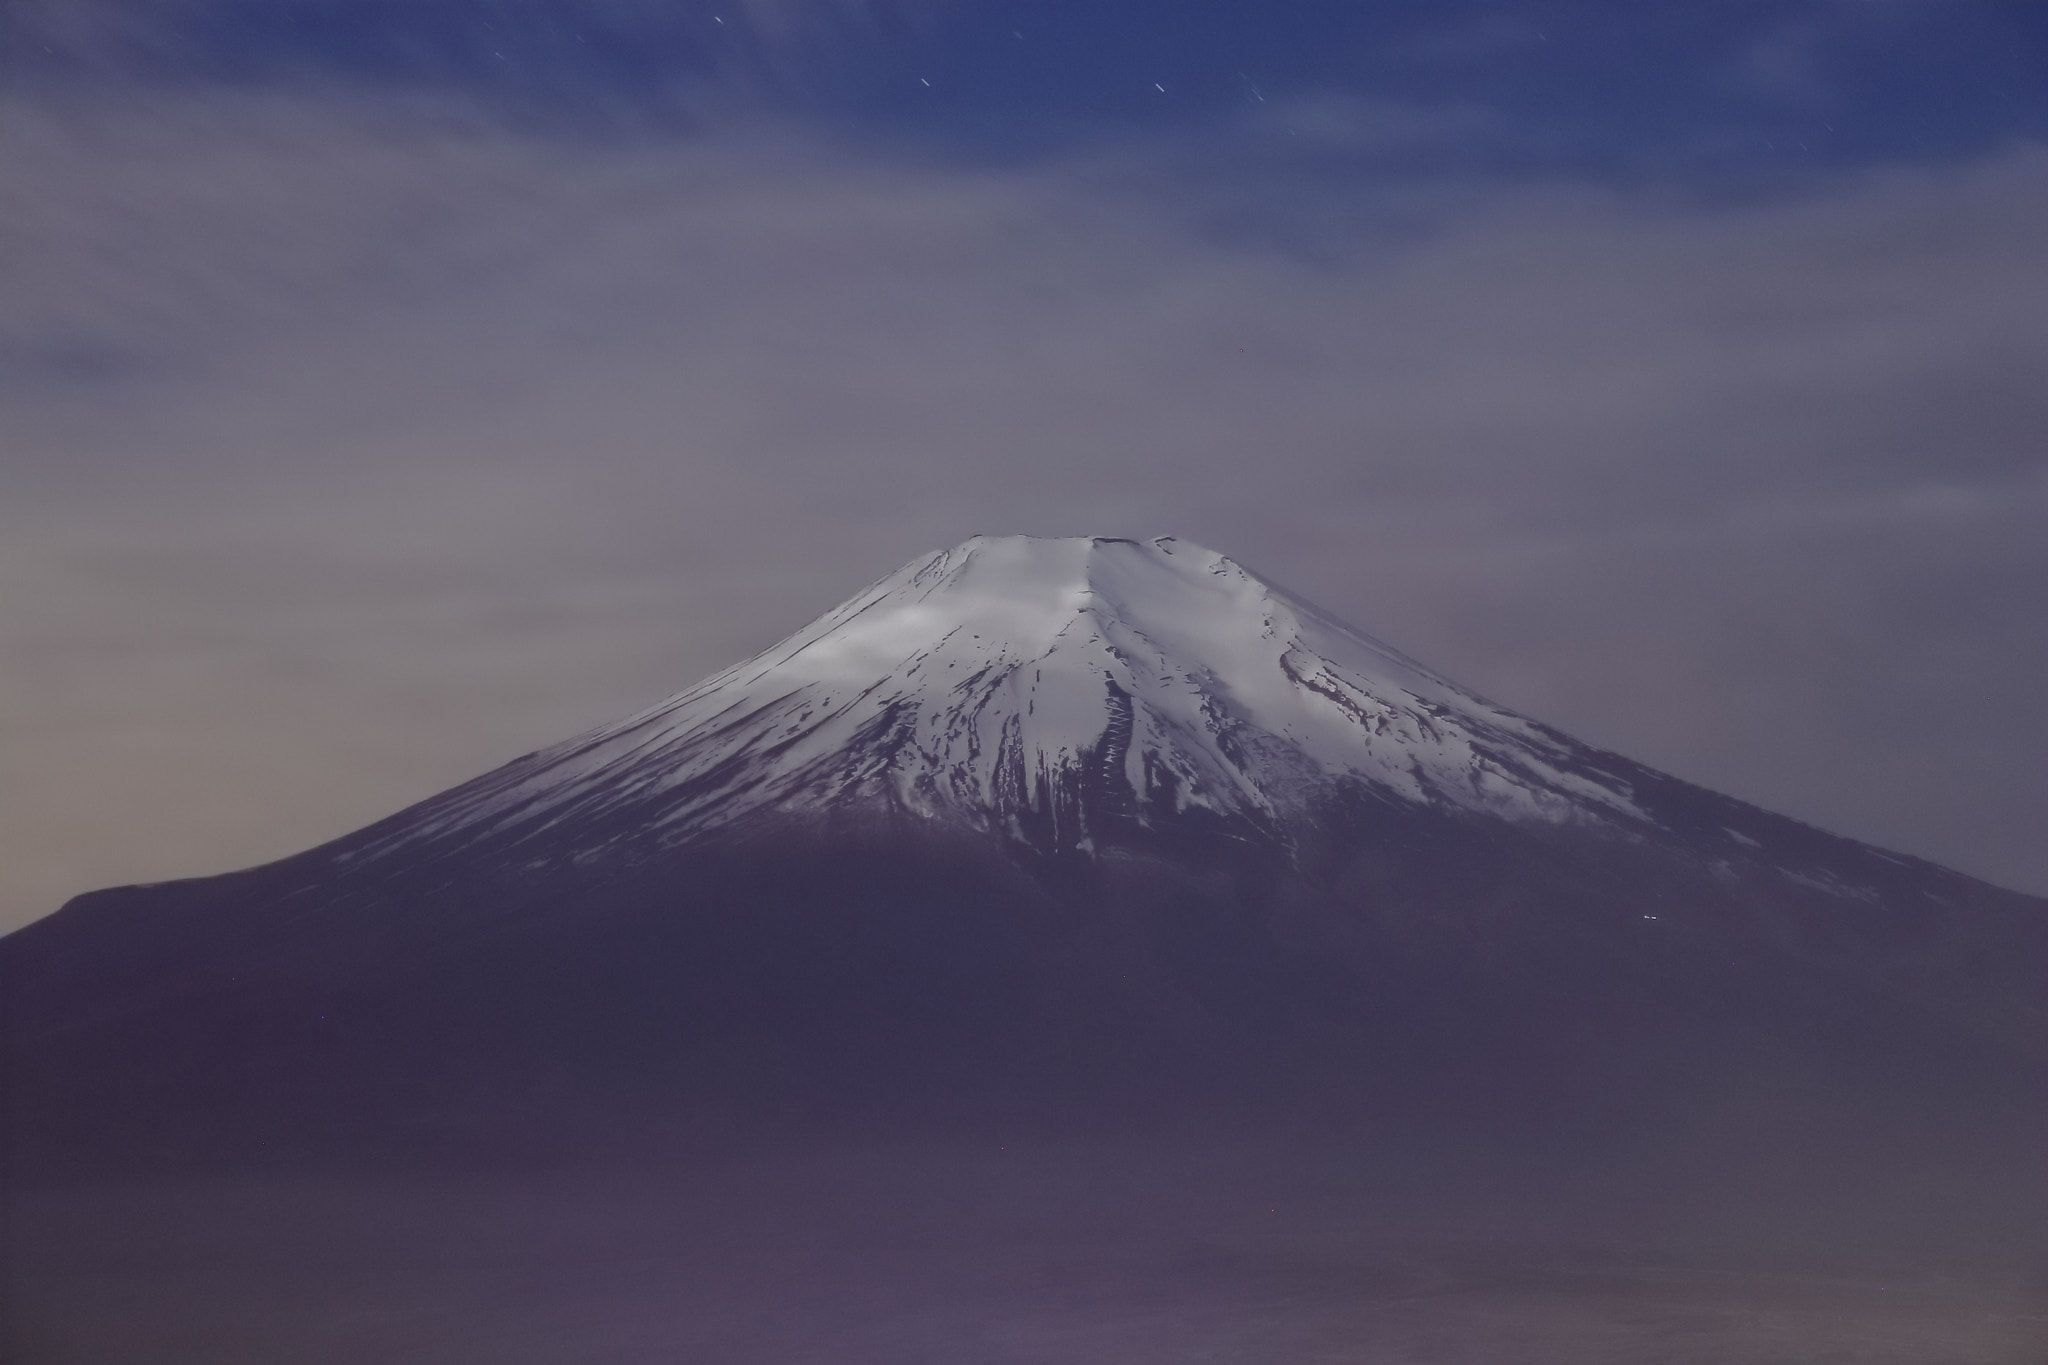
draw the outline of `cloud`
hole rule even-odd
[[[2039,708],[2048,523],[2038,375],[2048,361],[2048,150],[2024,147],[1956,166],[1849,173],[1770,200],[1706,204],[1647,189],[1416,172],[1332,187],[1137,138],[1010,166],[946,167],[762,125],[716,137],[587,140],[520,132],[460,113],[270,94],[9,110],[0,263],[0,437],[9,453],[0,516],[10,756],[4,913],[22,920],[93,884],[205,872],[287,853],[688,683],[783,634],[914,554],[983,531],[1179,533],[1224,549],[1480,689],[1610,747],[1830,827],[2046,891]],[[1229,137],[1285,137],[1253,122]]]
[[[84,80],[99,97],[133,82],[184,89],[257,84],[288,87],[311,78],[333,83],[465,90],[473,98],[503,98],[568,109],[564,95],[586,104],[610,97],[648,114],[675,98],[712,108],[779,97],[839,93],[853,72],[907,45],[913,48],[956,8],[960,0],[529,0],[512,8],[484,0],[23,0],[8,13],[16,78],[57,91]]]

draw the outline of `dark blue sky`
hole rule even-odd
[[[1257,103],[1316,95],[1483,107],[1514,125],[1527,157],[1545,164],[1657,171],[1958,155],[2048,131],[2048,7],[2028,3],[1771,0],[1647,4],[1249,3],[1244,0],[958,0],[786,0],[93,0],[30,6],[16,48],[23,75],[36,82],[127,80],[233,87],[331,83],[386,91],[461,92],[523,119],[588,127],[634,127],[775,111],[858,136],[939,138],[957,151],[1049,147],[1123,128],[1197,127]]]

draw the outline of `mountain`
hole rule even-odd
[[[780,1126],[1176,1122],[1189,1115],[1311,1113],[1437,1141],[1447,1131],[1537,1145],[1638,1128],[1697,1132],[1721,1091],[1765,1071],[1828,1115],[1808,1136],[1906,1112],[1905,1129],[2029,1132],[2048,1046],[2048,904],[1795,823],[1592,747],[1481,698],[1216,554],[1182,540],[979,538],[910,563],[776,646],[638,715],[522,759],[329,845],[245,873],[91,894],[0,942],[10,982],[15,1151],[28,1170],[134,1169],[255,1160],[411,1161],[718,1140]]]
[[[622,1362],[1307,1360],[1776,1362],[1792,1359],[2028,1365],[2048,1349],[2048,904],[1798,824],[1606,753],[1484,700],[1213,553],[1180,541],[998,538],[919,558],[777,646],[639,715],[522,759],[329,845],[225,877],[96,892],[0,941],[8,1010],[0,1356],[29,1365],[618,1360]]]

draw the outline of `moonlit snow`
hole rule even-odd
[[[1084,820],[1059,808],[1053,793],[1094,784],[1142,823],[1194,807],[1266,824],[1345,787],[1394,801],[1551,822],[1590,820],[1625,827],[1645,819],[1620,771],[1600,753],[1486,701],[1255,576],[1229,558],[1180,539],[978,537],[908,564],[774,647],[636,716],[540,753],[453,794],[401,839],[541,827],[630,805],[678,841],[765,808],[799,810],[880,793],[906,812],[1014,833],[1014,811],[1049,806],[1066,845],[1086,847]]]

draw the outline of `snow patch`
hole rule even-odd
[[[910,813],[952,816],[1023,839],[1033,811],[1049,810],[1065,792],[1147,824],[1194,808],[1268,823],[1347,783],[1414,805],[1460,808],[1528,822],[1648,823],[1610,759],[1477,696],[1258,578],[1228,558],[1178,539],[979,537],[908,564],[777,645],[643,712],[516,763],[432,803],[402,841],[503,831],[525,834],[564,821],[633,821],[682,840],[763,809],[819,809],[882,792]],[[1091,846],[1085,816],[1052,810],[1066,846]]]

